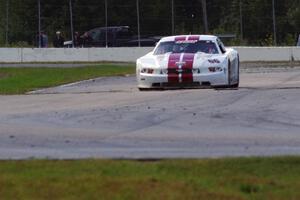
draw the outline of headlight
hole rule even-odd
[[[141,71],[141,73],[153,74],[154,73],[154,69],[150,68],[142,68]]]

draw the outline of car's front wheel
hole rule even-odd
[[[232,71],[230,60],[228,60],[228,83],[227,88],[238,88],[239,86],[239,63],[240,65],[239,60],[239,58],[237,58],[238,60],[237,59],[238,64],[237,69],[238,67],[237,72],[237,82],[235,84],[231,84],[231,79],[232,73],[231,69]]]
[[[239,82],[235,83],[237,84],[230,85],[230,88],[238,88],[239,86]]]
[[[228,70],[227,74],[228,72],[227,79],[227,86],[226,84],[225,88],[231,88],[232,87],[231,82],[231,69],[232,71],[231,67],[231,63],[229,59],[228,60],[228,63],[227,72]]]
[[[234,88],[238,88],[239,86],[239,71],[240,65],[239,56],[237,56],[237,63],[238,61],[237,70],[237,83],[234,84],[230,87]]]

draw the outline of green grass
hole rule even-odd
[[[278,157],[274,158],[241,158],[219,159],[187,160],[172,160],[150,161],[145,162],[122,160],[75,160],[71,161],[43,160],[15,161],[0,161],[0,199],[126,199],[130,200],[141,199],[197,199],[212,200],[219,199],[227,200],[247,199],[278,200],[282,199],[295,200],[300,199],[300,157]]]
[[[129,74],[133,74],[135,70],[134,65],[124,65],[124,66],[109,64],[100,64],[102,65],[89,66],[85,67],[65,68],[43,68],[37,67],[27,68],[0,68],[0,94],[23,94],[30,91],[37,89],[50,87],[73,82],[83,80],[104,76],[112,76]]]

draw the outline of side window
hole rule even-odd
[[[223,54],[226,52],[225,46],[224,45],[219,38],[218,40],[217,38],[217,42],[220,49]]]
[[[102,30],[100,35],[99,33],[99,40],[105,40],[106,36],[106,32],[107,31],[103,30]]]
[[[101,35],[101,31],[99,30],[95,30],[89,33],[89,34],[91,38],[95,41],[98,41],[99,40]]]
[[[164,54],[168,52],[172,52],[174,46],[174,42],[161,42],[157,48],[156,49],[154,53],[154,55],[159,55]]]
[[[99,40],[105,40],[106,38],[106,30],[107,32],[107,38],[108,40],[112,40],[113,36],[113,34],[112,30],[107,30],[103,29],[105,30],[101,30],[101,34],[99,34]]]

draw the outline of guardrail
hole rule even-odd
[[[104,61],[121,62],[134,62],[137,58],[142,56],[151,51],[154,47],[122,47],[118,48],[40,48],[0,48],[0,63],[18,63],[41,62],[100,62]],[[238,51],[240,55],[240,60],[243,62],[255,62],[266,61],[270,62],[291,61],[300,61],[300,47],[231,47]]]

